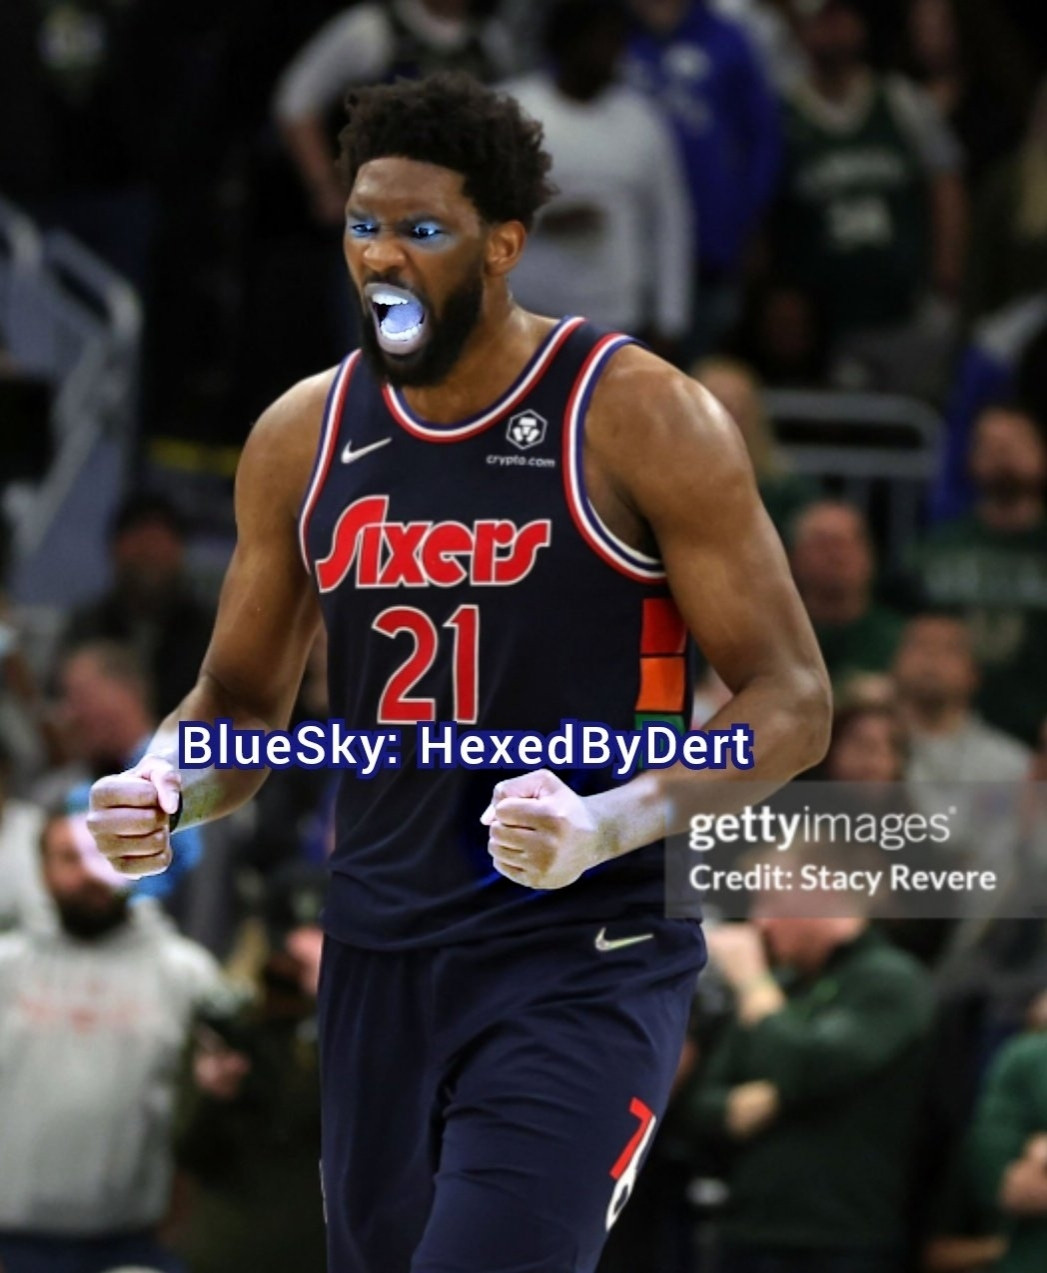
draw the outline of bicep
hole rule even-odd
[[[728,686],[736,691],[757,675],[777,673],[785,663],[820,661],[813,632],[792,578],[782,543],[762,503],[740,433],[717,405],[692,399],[697,426],[680,428],[665,470],[675,475],[660,497],[656,481],[645,494],[641,510],[652,527],[677,605],[701,651]]]
[[[299,560],[282,563],[275,554],[262,554],[259,546],[238,545],[223,586],[217,621],[201,674],[217,682],[224,692],[275,729],[284,726],[289,716],[320,617],[311,586]]]
[[[222,592],[213,636],[203,663],[202,675],[213,679],[233,699],[275,728],[286,725],[319,622],[319,610],[314,589],[298,553],[294,523],[277,517],[269,526],[242,527]]]
[[[286,726],[320,619],[316,590],[299,552],[297,513],[319,432],[319,402],[330,376],[318,379],[307,391],[314,396],[304,409],[299,405],[306,396],[295,391],[259,420],[244,449],[236,479],[237,545],[222,589],[213,636],[203,662],[202,676],[218,687],[220,695],[274,727]]]

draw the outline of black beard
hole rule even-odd
[[[94,941],[106,936],[127,921],[129,905],[127,895],[116,894],[113,898],[111,904],[102,909],[80,905],[74,899],[56,903],[61,925],[67,935],[81,941]]]
[[[443,383],[455,365],[480,318],[484,291],[482,273],[478,270],[450,295],[438,319],[430,306],[426,305],[426,321],[431,333],[424,344],[412,354],[401,356],[387,354],[378,342],[371,305],[362,299],[354,287],[353,292],[360,311],[362,351],[376,376],[396,387],[429,387]],[[390,279],[384,281],[396,286],[403,286]]]
[[[1043,488],[1041,480],[1014,473],[1001,472],[993,475],[980,483],[980,490],[982,497],[998,505],[1009,505],[1040,496]]]

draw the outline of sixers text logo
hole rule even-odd
[[[328,556],[315,564],[319,590],[325,593],[337,588],[356,567],[356,587],[450,587],[467,582],[477,586],[508,586],[522,581],[533,568],[539,551],[552,543],[552,525],[549,519],[535,520],[520,527],[507,520],[480,520],[469,526],[460,522],[396,522],[387,520],[389,496],[369,496],[356,501],[339,515]]]

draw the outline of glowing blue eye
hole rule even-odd
[[[355,238],[364,238],[376,233],[377,227],[374,222],[362,221],[357,222],[349,222],[348,229],[350,235]]]
[[[411,227],[411,233],[413,238],[423,241],[431,240],[442,235],[443,231],[439,226],[432,223],[420,223]]]

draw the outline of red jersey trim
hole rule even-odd
[[[412,436],[429,442],[446,443],[464,440],[478,435],[502,419],[525,399],[540,381],[560,349],[571,334],[584,323],[584,318],[574,317],[562,320],[550,333],[514,384],[497,402],[481,414],[454,425],[432,425],[415,416],[402,398],[399,391],[388,384],[383,385],[382,392],[386,406],[393,418]]]
[[[308,554],[308,533],[309,523],[330,469],[336,448],[342,414],[350,380],[360,357],[360,351],[356,350],[345,359],[333,382],[326,406],[316,461],[311,482],[299,518],[299,545],[307,573],[313,574]]]
[[[592,349],[572,388],[565,412],[563,434],[563,471],[566,501],[576,528],[591,549],[609,565],[633,581],[641,583],[662,583],[667,577],[659,559],[633,548],[617,537],[602,521],[588,499],[585,489],[582,461],[585,417],[597,377],[609,358],[621,347],[632,342],[632,338],[621,334],[612,334],[602,338]]]

